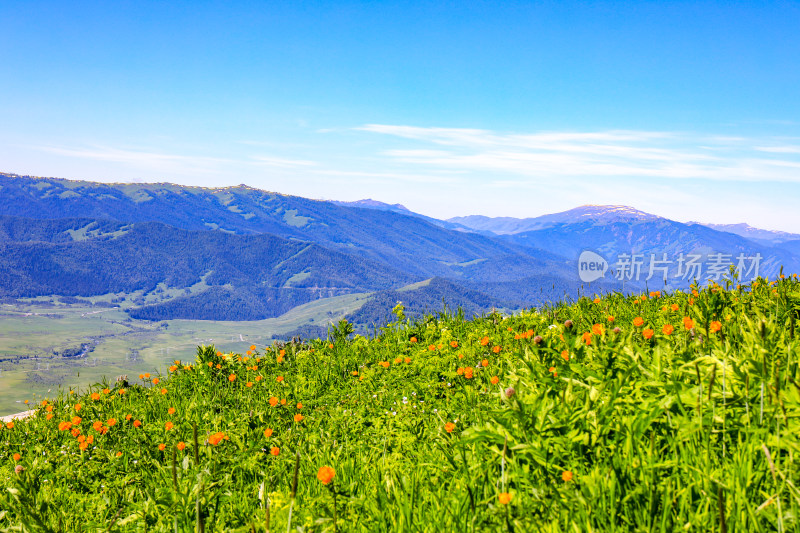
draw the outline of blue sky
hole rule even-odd
[[[148,2],[48,2],[4,0],[0,6],[0,171],[98,181],[162,181],[205,186],[246,185],[313,198],[352,200],[369,197],[440,218],[470,214],[527,217],[568,209],[583,204],[624,204],[681,221],[745,222],[764,228],[800,232],[800,36],[800,4],[793,2],[502,2]]]

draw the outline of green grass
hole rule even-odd
[[[0,529],[42,531],[266,531],[379,531],[798,531],[799,496],[800,408],[796,322],[800,313],[800,282],[793,278],[770,284],[763,280],[746,287],[714,286],[692,293],[627,296],[617,294],[505,317],[495,313],[469,322],[447,313],[409,322],[396,307],[397,320],[373,338],[348,338],[345,323],[332,330],[333,339],[283,345],[254,342],[255,350],[235,353],[205,345],[164,374],[145,377],[142,385],[99,384],[83,394],[62,393],[43,402],[36,398],[37,416],[0,431]],[[318,477],[321,467],[332,467],[336,475],[327,486]]]

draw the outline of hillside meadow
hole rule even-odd
[[[249,347],[244,353],[224,353],[213,346],[200,346],[194,359],[174,361],[166,375],[141,375],[141,384],[104,381],[79,392],[66,390],[51,398],[28,398],[36,415],[0,428],[0,529],[11,531],[654,531],[798,531],[800,506],[798,455],[800,404],[796,323],[800,314],[800,283],[794,276],[742,285],[730,280],[668,294],[606,295],[504,316],[494,313],[470,321],[446,312],[411,321],[398,305],[393,320],[372,337],[351,336],[348,323],[340,322],[326,339]]]

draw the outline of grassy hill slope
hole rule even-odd
[[[800,476],[800,377],[797,360],[800,281],[789,277],[773,284],[764,279],[742,287],[718,286],[671,294],[615,295],[503,318],[496,314],[469,321],[445,314],[416,321],[398,319],[375,336],[251,347],[244,353],[222,353],[211,346],[200,347],[194,361],[176,361],[167,375],[143,376],[144,386],[102,382],[84,393],[29,398],[36,416],[0,427],[0,527],[68,531],[94,529],[276,531],[300,527],[307,531],[593,531],[640,530],[667,532],[696,527],[719,531],[791,531],[800,527],[800,494],[795,482]]]

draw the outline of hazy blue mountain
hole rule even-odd
[[[253,320],[281,314],[295,306],[318,298],[353,292],[373,291],[406,285],[414,280],[409,274],[365,258],[327,249],[313,243],[287,240],[271,235],[237,235],[214,231],[190,231],[152,222],[127,223],[87,219],[40,220],[0,216],[0,297],[27,297],[44,295],[89,296],[112,293],[154,292],[172,289],[185,289],[188,294],[132,313],[137,317],[154,319],[177,318]]]
[[[500,236],[505,240],[521,246],[544,249],[576,261],[583,250],[594,250],[611,263],[615,263],[620,254],[643,254],[645,264],[649,266],[652,253],[660,261],[666,253],[667,260],[672,262],[669,277],[673,278],[680,255],[698,254],[703,257],[702,262],[706,265],[713,261],[708,254],[721,254],[729,256],[726,261],[738,264],[737,258],[741,253],[746,257],[754,257],[759,253],[762,258],[759,268],[759,274],[774,277],[782,264],[787,271],[800,272],[800,259],[787,250],[762,245],[734,234],[717,231],[702,225],[689,225],[661,218],[632,221],[605,222],[590,219],[580,222],[560,224],[544,229]],[[701,271],[700,280],[706,280],[707,265]],[[745,265],[748,269],[751,261],[745,261]]]
[[[669,281],[673,288],[688,283],[675,277],[675,262],[682,255],[699,254],[705,266],[699,275],[705,281],[711,254],[723,253],[736,264],[738,255],[762,257],[759,274],[775,276],[783,264],[787,273],[800,271],[800,239],[782,241],[791,233],[772,238],[769,245],[703,225],[679,223],[625,206],[582,206],[565,212],[524,219],[471,216],[442,221],[411,212],[402,205],[363,200],[356,202],[319,201],[259,190],[244,185],[224,188],[185,187],[171,184],[108,184],[0,174],[0,298],[46,295],[85,296],[113,293],[148,293],[152,298],[130,312],[132,317],[153,320],[178,318],[251,320],[275,316],[314,299],[353,292],[372,292],[365,306],[350,317],[364,325],[383,320],[397,301],[403,301],[411,314],[461,306],[468,313],[482,313],[494,308],[516,309],[624,288],[615,275],[621,254],[643,254],[641,284],[626,279],[625,290],[644,289],[650,255],[670,260]],[[596,281],[582,283],[578,275],[578,255],[588,249],[604,256],[612,270]],[[652,288],[659,285],[658,279],[647,284]]]
[[[660,217],[637,210],[631,207],[625,206],[584,205],[567,211],[535,217],[522,219],[510,217],[488,217],[475,215],[451,218],[447,221],[478,231],[485,231],[500,235],[512,234],[548,228],[561,224],[571,224],[589,221],[602,224],[617,222],[634,222],[658,220]]]
[[[688,222],[688,224],[700,224],[718,231],[735,234],[755,242],[765,245],[772,246],[795,240],[800,240],[800,234],[795,234],[786,232],[760,229],[751,226],[745,223],[733,224],[704,224],[697,222]]]
[[[351,201],[340,201],[330,200],[333,204],[348,207],[355,207],[373,209],[387,211],[392,211],[412,216],[416,216],[417,214],[409,210],[404,206],[400,204],[389,204],[371,199],[361,199],[363,200]]]
[[[784,250],[792,254],[797,257],[800,257],[800,239],[798,239],[779,243],[775,245],[776,248]]]
[[[531,273],[550,272],[563,268],[563,261],[546,253],[519,250],[498,240],[475,234],[448,230],[417,216],[384,210],[340,206],[328,201],[320,201],[259,190],[245,185],[217,189],[164,184],[109,184],[0,174],[0,214],[42,219],[81,218],[105,219],[129,222],[153,221],[188,230],[216,230],[240,234],[268,233],[285,239],[301,240],[380,262],[421,279],[435,276],[487,278],[486,269],[495,270],[497,258],[509,259],[519,267],[524,263]]]
[[[496,235],[492,232],[473,228],[455,222],[444,220],[434,218],[411,211],[401,204],[389,204],[371,199],[365,199],[351,202],[337,201],[330,201],[334,204],[347,207],[355,207],[369,209],[374,209],[384,211],[391,211],[410,216],[414,216],[420,218],[440,227],[452,230],[474,233],[491,236]]]

